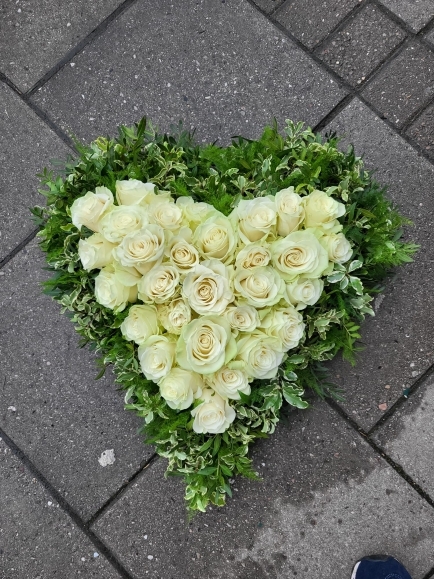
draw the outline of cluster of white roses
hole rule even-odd
[[[82,224],[96,233],[79,241],[79,255],[85,270],[100,269],[95,284],[96,301],[119,312],[129,303],[141,300],[142,304],[132,306],[121,326],[123,336],[139,345],[138,354],[143,374],[158,384],[162,396],[172,409],[188,409],[196,398],[202,401],[191,410],[194,430],[199,433],[221,433],[233,422],[236,413],[228,401],[240,399],[240,393],[249,394],[252,380],[274,378],[288,350],[297,347],[305,332],[301,310],[319,301],[324,285],[321,278],[333,271],[333,263],[343,263],[350,259],[352,250],[337,219],[345,214],[345,206],[324,192],[316,190],[307,195],[298,195],[292,187],[279,191],[276,195],[240,201],[228,218],[208,204],[195,202],[191,197],[180,197],[175,202],[168,192],[158,191],[152,183],[130,180],[116,182],[116,205],[111,191],[105,187],[98,187],[75,201],[71,207],[72,223],[80,229]]]

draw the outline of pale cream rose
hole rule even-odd
[[[166,231],[170,231],[174,233],[178,232],[183,224],[183,214],[180,208],[175,203],[165,199],[161,199],[157,196],[150,204],[147,209],[149,217],[149,222],[160,226]]]
[[[155,196],[154,189],[155,191],[155,185],[149,182],[145,183],[135,179],[128,180],[116,181],[116,198],[119,205],[129,206],[134,205],[147,205]]]
[[[237,237],[229,219],[220,213],[216,213],[199,226],[198,226],[193,235],[193,244],[198,250],[200,255],[205,259],[209,259],[216,258],[226,264],[231,262],[237,245]]]
[[[116,273],[113,265],[108,265],[101,270],[95,280],[95,297],[97,302],[106,307],[114,310],[118,312],[122,311],[126,306],[128,302],[135,302],[137,298],[137,286],[127,286],[122,283]]]
[[[114,250],[115,258],[123,265],[136,268],[140,273],[145,274],[153,267],[160,264],[163,258],[165,238],[164,231],[159,225],[151,224],[145,228],[131,234],[126,235],[119,246]]]
[[[297,279],[291,282],[286,285],[286,297],[288,302],[296,306],[298,310],[304,309],[308,305],[314,305],[320,298],[324,287],[324,283],[322,279],[314,278],[316,279]]]
[[[138,347],[138,356],[142,372],[148,380],[156,382],[168,375],[172,368],[174,361],[176,342],[175,336],[165,335],[155,335],[150,337]]]
[[[281,350],[281,341],[264,333],[256,330],[255,332],[238,340],[237,345],[238,352],[236,360],[243,362],[243,369],[249,377],[261,379],[267,379],[275,377],[279,366],[285,358],[285,354]]]
[[[328,253],[329,260],[334,263],[338,263],[342,264],[346,262],[351,258],[353,251],[349,242],[343,233],[333,233],[332,234],[321,237],[320,242],[327,251]]]
[[[167,263],[163,263],[154,267],[142,277],[138,285],[138,295],[141,300],[146,303],[162,303],[167,301],[174,295],[178,288],[179,280],[179,274],[175,267]]]
[[[74,201],[70,209],[72,222],[80,231],[83,225],[95,232],[99,232],[99,225],[102,217],[113,205],[113,194],[107,187],[96,187],[95,193],[91,192],[87,192],[84,196],[80,197]]]
[[[247,245],[239,251],[236,257],[235,265],[237,269],[251,269],[255,267],[265,267],[270,263],[271,257],[271,253],[266,244],[258,243],[252,243]]]
[[[111,210],[104,215],[100,222],[99,229],[102,235],[109,241],[118,245],[126,235],[142,229],[148,222],[148,218],[145,210],[139,206],[114,206]]]
[[[223,433],[235,419],[236,415],[235,411],[230,405],[211,389],[204,389],[200,397],[202,402],[190,412],[194,418],[193,429],[196,433],[207,433],[214,434]]]
[[[142,277],[142,275],[133,267],[128,267],[124,266],[115,260],[112,264],[117,278],[124,285],[128,287],[136,286]]]
[[[160,380],[159,385],[161,395],[166,401],[169,407],[173,409],[183,410],[191,406],[194,399],[201,396],[203,384],[201,376],[195,372],[187,371],[175,366],[165,377]]]
[[[305,216],[305,212],[301,196],[294,192],[294,187],[289,187],[278,192],[275,197],[276,207],[278,216],[277,221],[277,232],[280,236],[284,237],[296,230],[298,230]]]
[[[192,197],[187,196],[183,196],[176,199],[176,204],[183,212],[184,219],[189,225],[192,231],[195,231],[198,225],[205,222],[210,217],[216,214],[221,215],[212,205],[202,202],[195,202]]]
[[[233,369],[229,366],[224,366],[214,374],[207,376],[205,379],[207,386],[216,392],[224,399],[230,399],[239,400],[240,396],[239,392],[249,396],[251,389],[247,376],[242,370]]]
[[[248,270],[243,269],[236,271],[234,279],[234,289],[235,295],[242,299],[246,300],[248,304],[257,308],[261,308],[274,305],[282,299],[285,289],[285,284],[275,268],[266,266],[268,267],[260,267]]]
[[[100,233],[96,233],[85,239],[80,239],[78,245],[78,253],[84,269],[88,271],[94,269],[100,269],[113,261],[112,251],[115,245],[106,240]]]
[[[261,322],[261,329],[268,335],[277,339],[282,346],[281,351],[285,352],[290,349],[297,347],[303,337],[305,326],[302,315],[292,306],[286,308],[272,309]]]
[[[184,369],[194,371],[202,374],[209,374],[215,372],[224,365],[228,363],[236,354],[237,349],[235,340],[231,332],[229,323],[223,317],[206,315],[194,320],[182,328],[181,334],[178,340],[176,352],[176,358],[178,365]]]
[[[146,341],[149,338],[160,333],[157,316],[157,310],[155,306],[149,305],[135,305],[130,307],[127,318],[125,318],[120,327],[122,334],[126,340],[133,341],[139,345]]]
[[[208,314],[218,315],[223,313],[226,308],[234,299],[234,295],[230,287],[225,266],[217,260],[208,260],[207,262],[212,268],[199,265],[185,277],[182,288],[182,295],[188,302],[191,308],[196,312],[203,315]]]
[[[180,334],[183,327],[191,321],[191,310],[189,305],[183,298],[179,297],[171,300],[171,301],[165,304],[158,304],[157,308],[158,316],[161,325],[170,333],[178,335]]]
[[[245,304],[238,305],[231,305],[222,313],[229,322],[231,327],[236,332],[252,332],[259,326],[260,322],[258,311],[253,306]]]
[[[296,231],[272,243],[271,248],[272,260],[275,267],[279,272],[283,279],[290,281],[300,275],[307,278],[313,278],[320,277],[328,266],[328,256],[326,251],[312,232],[308,230]]]
[[[345,205],[339,202],[325,192],[317,190],[315,190],[307,196],[302,198],[305,209],[305,221],[304,223],[306,228],[315,227],[319,227],[328,232],[339,230],[342,228],[337,219],[345,214]]]
[[[180,236],[174,236],[167,245],[165,253],[169,259],[171,263],[181,275],[185,275],[194,269],[200,263],[199,254],[196,248],[184,238]]]
[[[269,234],[274,232],[277,218],[274,198],[270,197],[260,197],[250,200],[240,200],[237,206],[231,214],[231,222],[238,222],[240,239],[243,243],[248,244],[266,238]]]

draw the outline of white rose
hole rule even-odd
[[[72,223],[80,230],[83,225],[95,232],[99,232],[99,223],[101,218],[113,205],[113,195],[109,189],[105,187],[96,187],[95,193],[89,191],[83,196],[75,200],[70,208]]]
[[[94,269],[100,269],[113,261],[112,251],[115,245],[106,240],[100,233],[96,233],[85,239],[80,239],[78,245],[78,253],[84,269],[88,271]]]
[[[165,237],[163,229],[157,225],[152,224],[143,229],[125,236],[120,244],[114,251],[116,257],[122,265],[134,267],[143,274],[147,273],[150,269],[161,262],[163,258]]]
[[[193,243],[198,250],[201,256],[205,259],[217,258],[225,264],[229,263],[232,259],[237,243],[237,239],[233,228],[229,219],[222,214],[216,213],[196,228],[193,237]]]
[[[99,229],[106,239],[112,243],[119,244],[126,235],[142,229],[148,222],[148,218],[146,212],[142,207],[136,206],[118,206],[112,208],[109,212],[104,215],[100,222]]]
[[[162,303],[168,300],[174,295],[177,290],[179,282],[179,273],[171,264],[163,263],[152,268],[149,272],[144,275],[138,284],[138,294],[140,299],[146,303]]]
[[[141,368],[143,373],[147,379],[157,382],[168,374],[172,368],[175,352],[176,342],[174,338],[166,335],[155,335],[150,337],[138,347],[138,356]]]
[[[329,259],[331,262],[343,264],[349,260],[353,253],[351,246],[344,234],[340,233],[331,233],[333,234],[321,236],[320,242],[327,251]]]
[[[124,266],[118,262],[114,261],[112,264],[117,278],[123,285],[130,287],[136,286],[142,277],[140,273],[133,267],[128,267]],[[138,288],[135,288],[136,293]]]
[[[307,196],[302,198],[305,209],[305,228],[315,227],[319,227],[328,232],[339,230],[342,228],[337,219],[345,214],[345,205],[335,200],[324,191],[315,190]]]
[[[178,340],[176,354],[177,363],[184,369],[193,371],[203,374],[209,374],[215,372],[225,364],[227,364],[236,354],[236,343],[234,338],[231,333],[230,325],[224,318],[217,316],[204,316],[194,320],[182,328],[181,334]]]
[[[187,302],[182,298],[171,299],[170,303],[164,304],[158,304],[157,309],[159,321],[164,328],[170,333],[178,335],[180,334],[183,327],[191,321],[191,309]]]
[[[185,220],[193,231],[195,231],[198,225],[205,222],[209,217],[216,214],[221,215],[212,205],[202,202],[195,202],[192,197],[186,196],[181,196],[176,201],[176,205],[182,210]]]
[[[248,270],[240,270],[235,273],[234,284],[235,295],[247,301],[248,304],[258,308],[274,305],[282,299],[285,289],[285,283],[274,268],[270,267],[260,267]]]
[[[119,312],[126,308],[127,303],[136,301],[137,297],[137,286],[127,286],[122,283],[116,273],[113,265],[108,265],[101,270],[95,280],[95,297],[97,302],[106,307]]]
[[[149,222],[161,226],[165,231],[178,232],[183,223],[183,215],[181,209],[174,203],[166,199],[161,199],[157,196],[151,203],[148,208]]]
[[[261,244],[257,243],[253,243],[246,246],[238,252],[235,263],[236,269],[251,269],[255,267],[264,267],[268,265],[271,259],[271,254],[268,248]]]
[[[305,213],[301,196],[294,192],[294,187],[290,187],[276,193],[275,199],[278,217],[277,220],[277,232],[280,236],[284,237],[296,230],[298,230],[304,218]]]
[[[324,286],[324,282],[320,279],[317,278],[313,279],[298,279],[286,285],[286,296],[288,302],[296,306],[299,310],[303,309],[308,305],[314,305],[320,299]]]
[[[159,334],[159,330],[157,318],[157,310],[155,306],[147,305],[136,305],[131,306],[127,316],[122,323],[120,327],[122,334],[126,340],[133,341],[139,345],[146,341],[149,337]]]
[[[227,366],[224,366],[214,374],[206,377],[206,384],[224,399],[230,399],[239,400],[240,396],[239,391],[246,395],[250,395],[251,389],[247,375],[241,370],[231,368]]]
[[[268,379],[276,376],[279,366],[285,357],[281,347],[281,341],[262,332],[257,331],[252,334],[242,338],[238,341],[237,346],[238,351],[237,360],[243,362],[244,370],[249,377],[261,379]]]
[[[194,417],[193,430],[197,433],[207,433],[214,434],[223,433],[235,419],[236,414],[233,408],[215,392],[209,389],[205,389],[200,397],[204,401],[191,411],[191,415]]]
[[[156,186],[152,183],[144,183],[135,179],[130,180],[116,181],[116,198],[119,205],[129,206],[134,205],[145,205],[149,203],[149,201],[155,197],[154,191]]]
[[[231,222],[238,222],[239,228],[239,236],[243,243],[248,244],[266,238],[270,233],[274,232],[277,218],[274,198],[270,197],[260,197],[250,200],[240,200],[237,206],[231,214]]]
[[[187,275],[183,283],[182,294],[189,304],[192,309],[199,314],[222,314],[226,308],[234,299],[234,295],[230,287],[228,278],[226,274],[225,266],[217,260],[209,260],[210,262],[215,261],[213,269],[200,265],[196,266],[195,270]]]
[[[260,323],[258,312],[253,306],[245,304],[236,305],[232,305],[227,308],[223,314],[228,321],[232,329],[236,331],[252,333],[259,325]]]
[[[289,307],[282,309],[274,309],[261,321],[261,327],[267,335],[271,336],[279,340],[282,345],[281,351],[285,352],[290,349],[297,347],[304,334],[305,325],[301,314],[293,307]]]
[[[178,271],[182,276],[193,270],[199,263],[199,254],[196,248],[190,243],[182,237],[178,236],[171,239],[166,249],[166,254],[169,258],[171,263]]]
[[[201,396],[203,383],[200,375],[194,372],[187,371],[180,368],[175,367],[159,382],[159,386],[161,395],[166,401],[170,408],[181,410],[188,408],[192,403],[194,398]]]
[[[272,261],[275,267],[280,273],[283,279],[290,281],[300,275],[307,278],[313,278],[320,277],[328,266],[328,257],[327,253],[313,233],[308,230],[296,231],[283,238],[276,241],[271,244]]]

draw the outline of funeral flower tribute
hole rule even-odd
[[[143,120],[133,128],[121,127],[118,139],[99,138],[89,147],[80,146],[80,159],[67,162],[63,178],[46,171],[41,175],[48,206],[32,210],[41,228],[39,235],[53,276],[44,287],[68,312],[78,331],[102,356],[102,371],[112,363],[118,383],[125,389],[126,406],[144,418],[144,431],[160,455],[169,458],[168,474],[184,475],[189,510],[204,510],[210,502],[222,506],[231,490],[229,480],[238,474],[256,478],[248,452],[251,442],[274,432],[283,401],[302,410],[308,406],[303,394],[308,387],[321,396],[340,394],[326,381],[321,363],[340,352],[353,362],[362,318],[373,313],[370,303],[388,269],[410,260],[416,246],[400,242],[402,219],[351,149],[346,153],[339,152],[335,136],[324,138],[288,121],[283,137],[274,126],[266,129],[258,141],[236,138],[230,147],[198,146],[188,133],[158,134]]]

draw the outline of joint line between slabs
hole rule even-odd
[[[401,395],[395,402],[381,417],[371,428],[367,433],[367,436],[371,436],[381,427],[394,415],[397,410],[403,406],[408,399],[410,397],[423,385],[434,372],[434,364],[433,364],[420,376],[418,377],[408,389],[408,396]]]
[[[9,253],[4,259],[0,261],[0,270],[10,261],[29,243],[34,239],[40,229],[36,228]]]
[[[423,579],[431,579],[434,575],[434,567],[422,578]]]
[[[101,22],[84,38],[76,45],[72,48],[43,76],[25,93],[25,97],[29,98],[44,85],[87,46],[104,33],[109,26],[114,21],[129,8],[139,0],[124,0],[124,2],[120,5]]]
[[[421,40],[425,40],[421,36],[424,30],[430,23],[434,18],[429,21],[419,32],[415,32],[405,20],[401,19],[398,15],[381,3],[381,0],[369,0],[374,5],[389,19],[404,30],[410,37],[416,39]]]
[[[434,93],[430,98],[425,101],[418,110],[413,113],[405,122],[401,128],[401,132],[406,132],[414,122],[416,122],[423,114],[434,102]]]
[[[39,108],[39,106],[34,103],[23,94],[23,100],[32,111],[69,147],[74,154],[78,154],[74,144],[73,140],[50,118],[46,112]]]
[[[431,32],[434,28],[434,15],[423,27],[417,34],[418,36],[421,35],[425,36],[427,33]]]
[[[273,15],[285,4],[285,0],[277,0],[276,4],[278,4],[267,14],[264,10],[263,14],[267,16],[271,16]],[[255,5],[255,7],[259,9],[259,7]]]
[[[148,460],[143,463],[140,467],[125,483],[121,485],[109,499],[87,520],[85,524],[86,528],[90,528],[107,510],[117,502],[124,493],[143,471],[144,471],[159,458],[158,454],[154,453]]]
[[[412,487],[414,491],[418,493],[420,497],[426,501],[430,506],[434,508],[434,500],[416,483],[412,477],[407,474],[402,466],[394,460],[370,438],[370,435],[366,432],[350,417],[346,413],[334,400],[326,399],[327,404],[338,414],[358,433],[360,437],[368,443],[375,452],[377,454],[382,457],[395,472],[408,484]]]
[[[370,4],[370,0],[362,0],[351,9],[349,13],[344,16],[326,35],[326,36],[314,45],[310,50],[317,52],[319,50],[321,50],[328,41],[333,39],[340,31],[344,29],[346,25],[354,20],[357,16],[366,6]]]
[[[73,141],[58,127],[56,123],[49,118],[47,113],[43,111],[27,97],[27,95],[22,93],[7,76],[0,72],[0,82],[2,82],[12,89],[21,100],[23,102],[31,109],[33,113],[37,115],[49,128],[53,132],[75,153],[77,153]]]
[[[5,74],[0,71],[0,81],[7,85],[8,86],[22,98],[23,94],[18,88]]]
[[[96,548],[100,554],[102,554],[121,576],[124,579],[134,579],[132,575],[127,571],[101,539],[92,531],[86,525],[80,516],[53,485],[48,481],[42,473],[10,437],[0,428],[0,437],[5,443],[11,451],[24,465],[28,470],[55,501],[59,504],[62,509],[72,520],[79,529],[83,532]]]
[[[342,98],[332,110],[323,117],[319,123],[314,126],[313,130],[315,132],[320,132],[341,113],[356,97],[352,94],[348,94]]]
[[[367,73],[365,79],[359,84],[355,88],[355,92],[359,95],[376,79],[379,74],[387,69],[393,62],[403,51],[407,47],[409,43],[409,39],[406,35],[385,57],[381,59],[381,60],[371,71]]]

